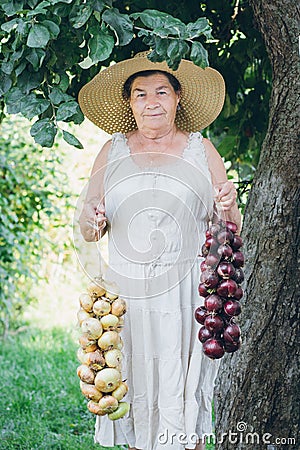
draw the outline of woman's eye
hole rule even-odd
[[[146,95],[144,93],[141,93],[137,94],[137,96],[138,98],[143,97]]]
[[[162,95],[167,93],[164,91],[160,91],[159,90],[158,94]]]

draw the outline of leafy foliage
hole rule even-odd
[[[182,58],[191,56],[192,60],[203,67],[208,64],[207,53],[201,42],[196,40],[203,36],[210,37],[210,26],[205,18],[186,25],[182,21],[163,12],[148,9],[138,13],[127,14],[114,6],[112,0],[91,0],[84,2],[77,0],[19,0],[14,2],[2,1],[0,10],[1,38],[0,77],[0,95],[2,95],[2,106],[6,105],[8,114],[20,113],[28,119],[38,117],[30,132],[36,142],[46,147],[52,147],[58,130],[60,121],[77,123],[83,122],[83,115],[75,99],[79,89],[89,76],[94,74],[97,69],[95,65],[103,61],[107,64],[113,57],[114,47],[124,47],[131,43],[137,35],[144,44],[152,49],[149,58],[153,61],[166,60],[170,67],[177,68]],[[63,133],[64,139],[79,149],[82,145],[75,137],[71,138],[70,133]],[[85,68],[92,68],[89,74],[85,73]]]
[[[60,160],[58,155],[54,152],[48,151],[36,145],[30,140],[27,127],[24,127],[24,121],[13,122],[9,120],[4,120],[1,125],[0,144],[1,148],[0,165],[0,186],[2,194],[0,200],[0,320],[2,332],[6,330],[11,322],[19,315],[24,305],[32,300],[31,287],[42,274],[37,267],[49,250],[58,250],[58,244],[49,242],[49,237],[45,234],[53,228],[64,224],[60,213],[59,202],[61,198],[67,208],[67,195],[63,187],[64,175],[58,171],[58,167]]]

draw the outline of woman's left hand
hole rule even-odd
[[[214,199],[216,204],[218,208],[224,211],[229,211],[236,204],[237,192],[233,182],[229,181],[228,181],[214,185],[215,193]]]

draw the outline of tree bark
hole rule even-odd
[[[270,104],[270,114],[268,131],[262,147],[260,159],[246,208],[242,234],[245,243],[244,250],[246,258],[243,310],[239,322],[242,329],[243,345],[238,352],[225,356],[222,361],[215,391],[216,425],[216,439],[226,432],[225,442],[215,444],[217,450],[238,449],[259,450],[296,449],[300,446],[297,436],[299,420],[299,343],[297,336],[299,320],[299,269],[298,260],[299,234],[299,101],[300,95],[297,29],[299,22],[299,12],[296,0],[250,0],[258,27],[263,35],[273,70],[273,86]],[[246,433],[256,432],[252,437]],[[238,435],[227,436],[230,432]],[[288,441],[290,437],[297,442]],[[272,437],[263,434],[270,433]]]

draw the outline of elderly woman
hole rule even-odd
[[[96,419],[95,442],[107,446],[127,444],[130,449],[152,450],[165,449],[204,449],[203,437],[212,432],[211,405],[215,378],[219,367],[219,361],[206,358],[197,337],[199,328],[194,318],[194,309],[205,301],[198,294],[201,258],[200,251],[209,221],[214,221],[217,212],[240,227],[241,219],[236,202],[236,191],[232,182],[228,181],[222,159],[210,141],[203,138],[199,130],[209,125],[220,113],[224,100],[224,83],[220,74],[212,68],[202,69],[183,59],[177,71],[173,71],[164,63],[151,63],[145,52],[131,59],[120,62],[102,71],[80,91],[79,101],[84,114],[97,125],[112,135],[112,139],[104,145],[94,163],[84,206],[80,216],[81,233],[86,241],[97,241],[108,231],[109,264],[106,277],[117,284],[128,306],[122,337],[124,341],[122,375],[130,387],[125,399],[131,406],[128,416],[114,422],[102,415]]]

